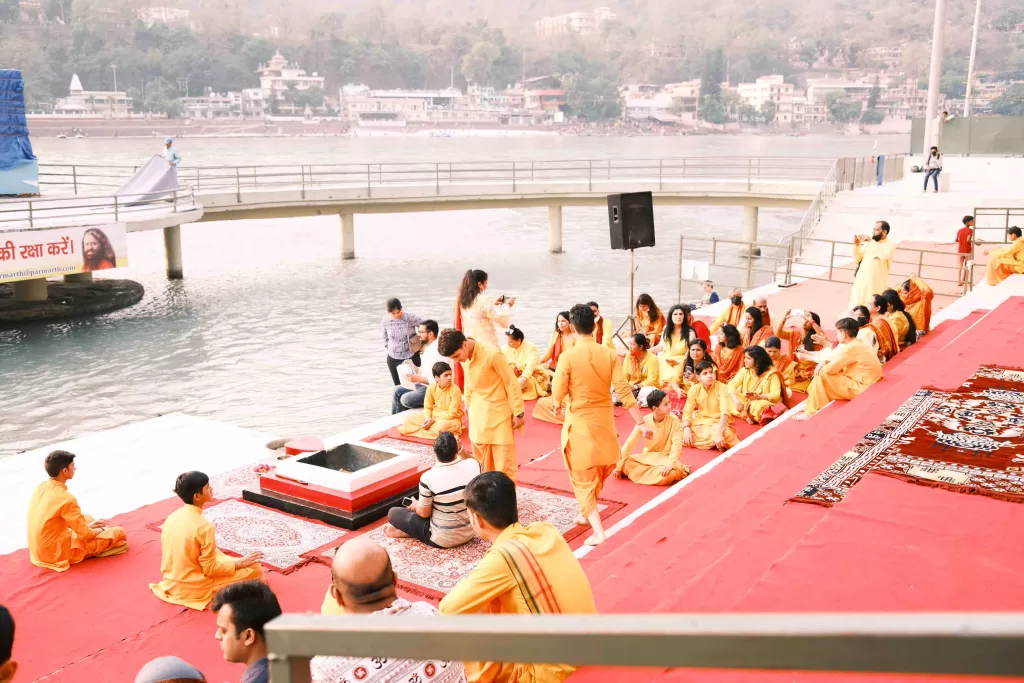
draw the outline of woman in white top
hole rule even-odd
[[[937,146],[932,146],[925,166],[926,172],[926,176],[924,182],[924,192],[927,192],[927,187],[929,179],[933,179],[934,192],[938,193],[938,177],[942,170],[942,158]]]
[[[499,334],[508,328],[511,308],[515,302],[515,297],[507,298],[503,295],[494,300],[484,295],[488,285],[488,274],[481,270],[468,270],[464,276],[459,289],[456,306],[456,327],[467,336],[487,343],[497,348],[501,346]]]

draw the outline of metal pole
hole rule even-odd
[[[435,175],[436,195],[440,196],[439,184],[440,186],[439,175],[439,163],[435,163]]]
[[[629,304],[627,308],[629,317],[631,334],[635,332],[633,312],[634,292],[635,264],[635,249],[631,249],[630,295]]]
[[[114,197],[114,207],[115,221],[119,220],[118,219],[118,199],[116,195]]]
[[[72,170],[74,190],[74,194],[77,195],[77,167],[73,165]]]
[[[683,276],[683,235],[680,236],[679,257],[679,276],[677,297],[677,301],[681,303],[682,299],[681,295]]]
[[[240,178],[240,169],[236,166],[236,199],[237,203],[241,203]]]
[[[835,248],[836,242],[832,240],[831,245],[830,258],[829,271],[829,275],[828,280],[832,281],[834,262]]]
[[[592,191],[592,161],[588,161],[588,191]],[[631,299],[632,297],[632,289],[631,291]]]
[[[964,111],[964,116],[970,120],[971,115],[971,104],[975,66],[975,62],[980,20],[981,6],[981,0],[977,0],[969,62],[965,96]],[[968,147],[968,155],[970,151]]]
[[[512,189],[514,194],[516,191],[516,168],[517,164],[514,160],[512,168]]]
[[[946,0],[936,0],[936,4],[933,31],[931,61],[930,66],[928,87],[924,143],[922,152],[926,158],[934,141],[938,142],[939,131],[933,131],[937,114],[938,98],[940,91]]]

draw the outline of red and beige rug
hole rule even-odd
[[[225,552],[241,556],[257,551],[265,553],[263,563],[280,571],[291,571],[309,561],[304,555],[323,547],[336,544],[346,532],[334,527],[303,519],[241,501],[228,500],[204,508],[203,515],[215,525],[218,548]]]
[[[475,567],[489,548],[489,544],[477,538],[457,548],[443,549],[433,548],[413,539],[393,539],[387,536],[382,526],[367,533],[365,537],[379,544],[387,550],[391,558],[393,567],[403,589],[417,594],[416,586],[427,589],[423,596],[437,598],[444,595]],[[588,530],[575,524],[579,509],[574,497],[525,487],[517,489],[520,523],[524,525],[539,521],[549,522],[564,534],[579,529]],[[617,504],[599,504],[599,509],[603,512]],[[336,547],[323,552],[324,557],[333,557]]]
[[[244,489],[259,491],[259,479],[262,474],[271,473],[276,469],[277,458],[272,458],[245,465],[211,477],[210,484],[216,499],[241,498]]]
[[[1006,501],[1024,502],[1024,371],[983,365],[960,388],[950,391],[926,388],[919,391],[853,448],[822,473],[791,500],[829,506],[837,504],[865,474],[871,472],[915,483],[959,492],[983,495]]]

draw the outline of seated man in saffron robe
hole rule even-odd
[[[75,476],[75,455],[58,449],[45,457],[44,467],[50,478],[38,485],[31,496],[28,512],[28,543],[31,564],[60,572],[67,571],[72,564],[77,564],[90,557],[106,557],[125,553],[128,547],[124,530],[119,527],[107,527],[103,520],[96,520],[83,514],[76,499],[67,489],[66,482]]]
[[[546,522],[535,522],[524,527],[519,523],[515,485],[504,473],[493,471],[478,475],[465,488],[465,501],[475,533],[492,545],[474,570],[457,584],[439,604],[441,615],[476,614],[596,614],[596,609],[589,581],[579,562],[557,528]],[[575,672],[576,666],[558,664],[483,662],[465,662],[466,672],[470,680],[484,682],[509,681],[559,683]]]
[[[426,439],[435,439],[443,430],[458,436],[462,434],[462,423],[463,413],[462,404],[463,396],[461,390],[454,384],[452,368],[447,362],[435,362],[431,370],[436,381],[429,386],[425,395],[423,410],[408,413],[398,431],[403,435]]]
[[[716,379],[717,370],[714,363],[705,360],[699,363],[695,369],[701,382],[692,387],[689,391],[682,419],[684,446],[707,450],[715,448],[723,452],[739,443],[739,439],[731,425],[732,403],[727,385]]]
[[[986,278],[987,285],[994,286],[1016,273],[1024,273],[1024,239],[1021,228],[1015,226],[1008,229],[1007,234],[1011,242],[1009,246],[1003,249],[987,250],[983,252],[990,257],[987,265]]]
[[[632,454],[635,444],[642,438],[642,429],[638,426],[633,430],[621,450],[621,456],[613,474],[620,478],[628,478],[634,483],[646,485],[665,486],[679,481],[690,473],[690,468],[681,462],[682,432],[679,418],[671,412],[672,404],[665,392],[656,389],[648,396],[648,404],[653,412],[643,420],[653,431],[653,438],[644,439],[644,448],[640,454]]]
[[[259,562],[264,555],[258,551],[241,558],[231,558],[216,547],[215,526],[203,516],[202,509],[215,498],[207,475],[196,470],[178,475],[174,490],[185,504],[166,518],[161,533],[161,546],[162,550],[161,569],[163,580],[157,584],[150,584],[150,588],[157,597],[167,602],[197,610],[204,610],[221,588],[235,582],[262,578],[263,574]]]
[[[850,318],[843,318],[836,323],[839,345],[828,360],[819,367],[817,375],[808,387],[808,398],[804,404],[804,413],[793,417],[799,420],[806,419],[820,410],[832,400],[851,400],[882,378],[882,366],[875,352],[857,338],[859,327],[857,322]]]

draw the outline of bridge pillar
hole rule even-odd
[[[348,213],[340,213],[341,229],[341,259],[346,260],[355,259],[354,224],[354,214]]]
[[[172,226],[163,229],[164,237],[166,268],[167,279],[183,279],[183,265],[181,241],[181,230],[180,226]]]
[[[756,243],[758,239],[758,226],[759,206],[744,206],[742,241],[750,243]],[[750,251],[752,256],[760,256],[761,252],[760,248],[751,246]]]
[[[93,282],[93,272],[82,272],[84,273],[68,274],[63,276],[64,283],[78,283]]]
[[[562,244],[562,213],[563,207],[560,205],[551,205],[549,208],[549,253],[563,253]]]
[[[48,299],[47,281],[44,277],[37,279],[15,281],[13,284],[13,293],[14,301],[19,302],[31,302],[44,301]]]

